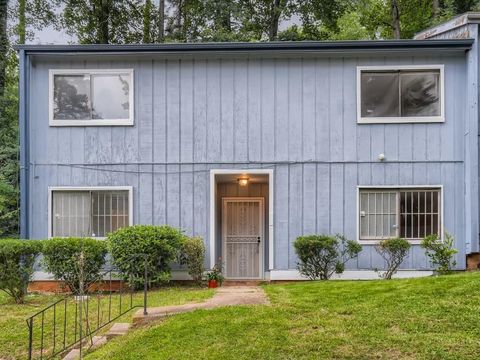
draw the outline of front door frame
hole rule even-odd
[[[264,263],[265,231],[265,201],[264,197],[259,197],[254,196],[250,197],[222,197],[222,209],[221,222],[222,259],[224,263],[225,269],[225,273],[226,279],[240,280],[251,279],[263,279],[264,275]],[[227,276],[226,271],[227,266],[226,245],[226,227],[225,208],[226,202],[230,202],[258,202],[259,206],[259,226],[261,241],[259,248],[259,269],[257,277],[237,277]]]
[[[215,245],[218,240],[216,236],[216,210],[216,196],[217,198],[216,190],[217,184],[216,179],[216,175],[227,174],[239,174],[237,175],[246,174],[259,174],[268,175],[268,182],[269,196],[268,200],[269,206],[269,212],[268,217],[269,221],[268,228],[269,239],[268,260],[268,270],[274,270],[274,229],[273,225],[274,221],[274,177],[273,179],[274,169],[210,169],[210,232],[209,241],[210,269],[216,264],[216,256]]]

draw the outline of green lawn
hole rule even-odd
[[[305,282],[283,285],[266,285],[265,289],[271,300],[271,306],[249,306],[204,310],[173,316],[163,322],[133,331],[124,337],[116,339],[89,355],[88,359],[297,359],[478,359],[480,338],[480,272],[447,276],[407,280]]]
[[[54,295],[29,295],[25,305],[14,304],[4,293],[0,291],[0,359],[23,359],[27,358],[28,330],[25,319],[64,296]],[[174,305],[197,301],[202,301],[212,296],[214,291],[205,289],[182,287],[171,287],[149,292],[148,301],[148,306]],[[44,336],[44,344],[48,347],[52,347],[53,331],[53,312],[51,308],[44,319],[46,330]],[[56,323],[58,328],[56,336],[57,345],[63,341],[62,331],[64,315],[63,307],[59,306],[56,310]],[[73,301],[67,303],[67,328],[72,329],[75,317],[75,306]],[[93,327],[97,318],[97,303],[94,301],[90,303],[91,321]],[[104,298],[100,303],[100,315],[106,318],[108,310],[108,302]],[[111,313],[113,317],[119,310],[119,299],[114,295],[112,305]],[[133,304],[142,304],[144,294],[138,293],[133,296]],[[117,322],[130,322],[134,310],[117,320]],[[37,349],[40,341],[39,327],[35,326],[34,338]],[[66,339],[73,338],[73,332],[69,332]],[[36,323],[37,326],[42,321],[39,317]],[[124,309],[126,298],[123,303]]]

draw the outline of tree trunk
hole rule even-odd
[[[230,3],[226,2],[225,3],[221,2],[216,3],[215,12],[215,16],[214,20],[215,28],[216,31],[223,30],[227,31],[225,32],[231,33],[231,14]]]
[[[152,4],[151,0],[146,0],[143,16],[143,43],[151,43],[151,14]]]
[[[187,42],[188,25],[186,20],[187,14],[186,4],[186,0],[178,0],[178,5],[176,21],[176,27],[178,30],[178,34],[180,35],[181,41],[186,42]]]
[[[281,6],[281,0],[273,0],[272,4],[270,17],[269,32],[269,41],[273,41],[277,39],[279,23],[279,19],[281,14],[280,4]]]
[[[19,44],[25,44],[26,36],[26,24],[25,7],[26,5],[25,0],[19,0],[18,4],[19,6],[19,19],[18,26]]]
[[[438,0],[433,0],[433,18],[436,19],[437,19],[440,13],[440,1]]]
[[[99,43],[104,44],[108,44],[110,39],[109,28],[109,18],[110,4],[110,0],[100,0],[100,7],[97,15],[98,23],[98,39]]]
[[[158,15],[158,40],[159,44],[164,42],[165,32],[165,0],[160,0],[159,2]]]
[[[224,12],[222,16],[222,25],[223,29],[230,33],[232,32],[231,19],[231,14],[230,9],[226,9],[228,10]]]
[[[394,39],[401,39],[400,24],[400,16],[399,11],[398,4],[397,0],[391,0],[391,6],[392,22],[392,26]]]
[[[7,43],[8,39],[7,34],[7,14],[8,0],[0,0],[0,99],[4,95],[6,72],[7,54]]]
[[[176,26],[178,30],[181,30],[182,28],[183,7],[183,2],[184,1],[180,0],[178,1],[178,5],[176,17]]]

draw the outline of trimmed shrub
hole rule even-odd
[[[379,274],[381,278],[387,279],[391,279],[393,275],[397,272],[398,268],[404,260],[407,255],[409,250],[411,246],[409,242],[402,238],[391,238],[382,240],[379,244],[375,246],[376,250],[382,257],[386,263],[386,268],[384,272]]]
[[[338,234],[334,236],[324,235],[311,235],[298,237],[294,243],[294,247],[299,259],[297,267],[300,273],[312,280],[327,280],[335,273],[342,273],[345,267],[345,263],[350,259],[357,257],[362,249],[361,245],[357,242],[352,240],[348,240],[342,235]]]
[[[449,233],[445,233],[445,239],[442,241],[436,234],[425,237],[422,241],[421,245],[426,251],[426,255],[428,256],[438,272],[443,274],[451,272],[452,268],[456,265],[456,261],[454,259],[454,255],[459,251],[453,247],[454,239]]]
[[[33,268],[37,255],[41,252],[42,242],[35,240],[1,239],[0,242],[0,289],[13,298],[14,301],[19,304],[23,303],[27,290],[28,284],[31,280],[33,273]]]
[[[107,246],[106,241],[89,238],[79,238],[70,237],[66,238],[54,238],[43,241],[43,266],[45,270],[53,274],[55,279],[63,281],[73,294],[87,293],[91,285],[101,279],[101,270],[105,263],[105,259],[107,252]]]
[[[205,252],[205,246],[202,237],[186,237],[183,241],[181,245],[180,254],[180,263],[187,266],[188,272],[196,284],[201,284],[204,270]]]
[[[142,225],[136,225],[120,229],[112,233],[108,234],[108,239],[109,249],[112,256],[113,263],[122,273],[124,277],[133,286],[138,289],[142,287],[144,282],[145,260],[147,264],[148,280],[150,285],[169,281],[171,277],[171,273],[170,264],[177,259],[178,252],[185,237],[181,231],[166,225],[162,226]]]

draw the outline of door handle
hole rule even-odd
[[[260,236],[259,238],[258,236],[257,239],[258,244],[260,244],[261,240]]]

